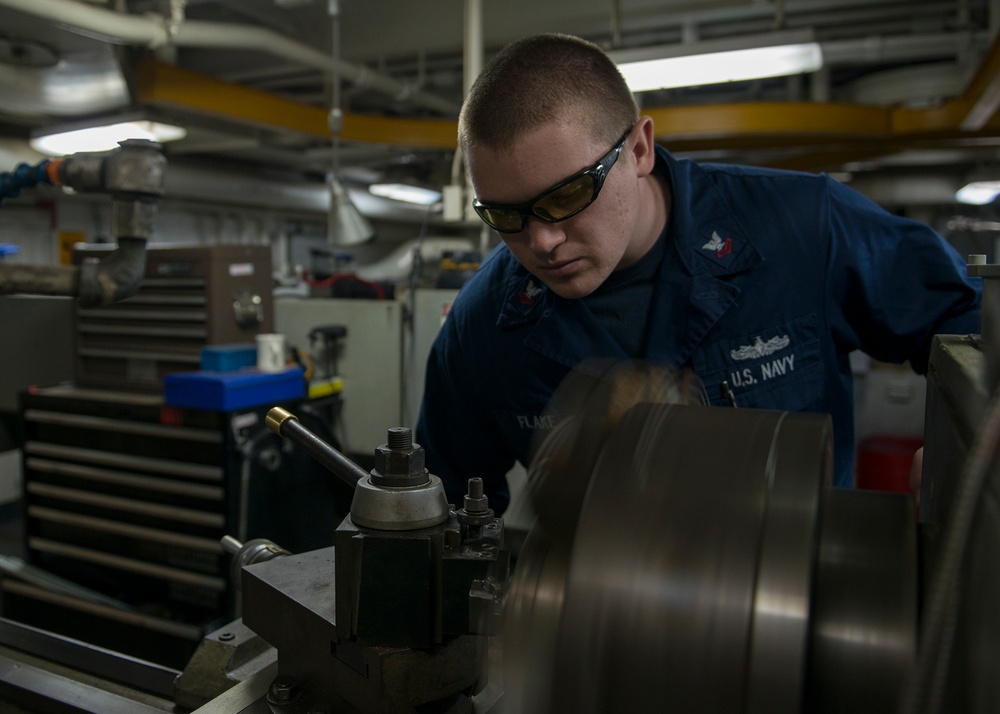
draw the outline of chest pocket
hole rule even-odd
[[[745,407],[796,411],[807,410],[822,399],[823,371],[818,319],[814,313],[800,318],[739,337],[713,343],[697,350],[692,357],[692,367],[703,381],[712,405],[731,405],[723,389],[723,382],[727,383],[738,407]]]

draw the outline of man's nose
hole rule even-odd
[[[552,223],[533,217],[528,217],[526,224],[526,230],[529,240],[529,246],[535,252],[541,254],[548,254],[567,239],[565,233],[559,224]]]

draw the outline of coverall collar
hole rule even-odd
[[[735,217],[729,205],[718,191],[712,178],[702,167],[690,160],[678,160],[661,147],[657,147],[656,171],[667,178],[672,197],[670,234],[683,265],[689,275],[707,274],[720,277],[741,272],[750,268],[763,259]]]
[[[650,321],[650,331],[646,358],[678,367],[683,365],[711,328],[735,301],[740,291],[725,280],[726,276],[748,270],[763,259],[704,170],[692,161],[674,159],[665,149],[657,147],[656,171],[666,178],[672,192],[670,225],[666,238],[670,243],[660,271]],[[526,345],[572,368],[579,362],[581,354],[628,357],[603,329],[595,329],[597,324],[582,300],[562,300],[515,261],[510,259],[505,285],[505,296],[497,322],[499,329],[510,329],[529,323],[536,324],[524,341]],[[546,319],[556,311],[559,320]],[[708,217],[699,221],[696,216]]]

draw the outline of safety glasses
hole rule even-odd
[[[630,127],[612,149],[593,165],[576,173],[523,204],[490,204],[474,199],[473,207],[485,223],[500,233],[516,233],[524,230],[527,218],[533,216],[550,223],[563,221],[582,211],[596,200],[608,174],[616,162],[634,126]]]

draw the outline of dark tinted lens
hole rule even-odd
[[[594,177],[589,174],[584,174],[575,180],[554,190],[541,198],[532,207],[533,213],[544,219],[557,221],[565,218],[581,210],[591,202],[594,192]]]
[[[516,210],[485,207],[478,209],[478,213],[487,224],[493,228],[501,232],[516,232],[521,230],[521,216]]]

